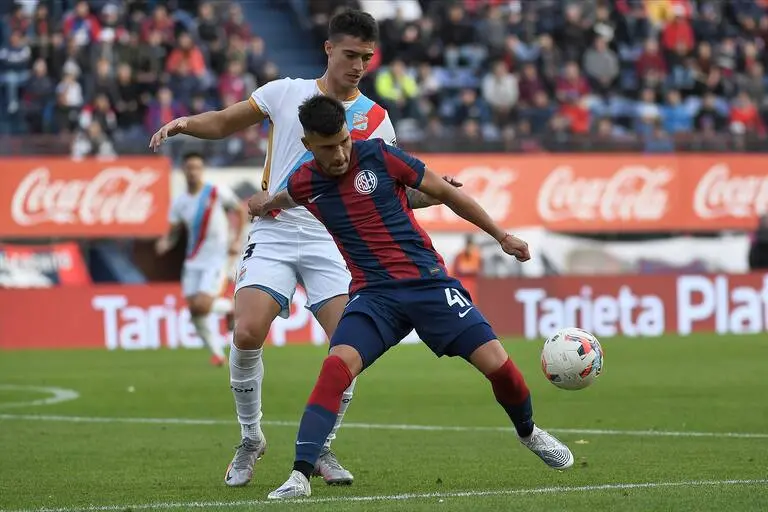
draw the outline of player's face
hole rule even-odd
[[[183,172],[189,189],[196,189],[201,185],[203,180],[204,164],[201,158],[193,157],[186,160],[183,165]]]
[[[345,125],[339,133],[335,135],[326,137],[318,134],[306,134],[303,140],[305,147],[312,152],[316,162],[325,173],[331,176],[340,176],[346,173],[349,165],[352,142],[348,129]]]
[[[346,35],[334,42],[326,41],[325,50],[328,56],[328,70],[333,79],[337,84],[352,88],[356,88],[364,75],[373,56],[375,48],[375,42],[365,42],[358,38]]]

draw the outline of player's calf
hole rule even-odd
[[[534,424],[531,397],[530,392],[520,371],[512,361],[498,340],[492,340],[475,350],[470,357],[470,361],[483,372],[490,382],[497,402],[502,406],[515,427],[520,441],[551,468],[563,470],[572,466],[574,459],[568,447],[556,438]]]

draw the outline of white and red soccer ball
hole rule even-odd
[[[545,341],[541,356],[542,371],[550,382],[559,388],[567,390],[577,390],[585,388],[592,384],[602,371],[604,362],[602,347],[596,337],[590,333],[581,329],[570,327],[558,331]]]

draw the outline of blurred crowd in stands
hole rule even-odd
[[[38,134],[72,134],[72,156],[107,156],[115,153],[115,145],[125,141],[146,142],[147,135],[175,117],[221,108],[247,98],[257,85],[278,78],[278,69],[266,58],[263,40],[251,33],[238,2],[222,2],[129,0],[121,2],[97,0],[38,0],[30,10],[29,2],[18,2],[5,17],[0,28],[0,56],[1,114],[13,125],[5,127],[11,131]],[[264,152],[256,142],[262,138],[259,126],[215,146],[218,159],[224,164],[234,155],[241,156],[249,151]]]
[[[381,42],[362,89],[389,109],[402,142],[428,150],[446,150],[446,139],[459,140],[470,150],[639,150],[643,151],[760,149],[768,123],[768,98],[765,71],[768,61],[768,0],[292,0],[284,4],[297,12],[297,25],[309,28],[321,53],[329,16],[349,6],[373,12],[381,24]],[[73,133],[73,155],[109,153],[121,138],[142,138],[175,116],[218,108],[246,98],[253,88],[279,76],[278,67],[269,60],[265,42],[250,29],[237,2],[130,0],[119,2],[99,0],[23,0],[5,16],[0,31],[0,114],[14,120],[9,129],[34,133]],[[264,127],[257,127],[217,147],[223,164],[246,153],[263,151]]]

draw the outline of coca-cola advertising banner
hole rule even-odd
[[[147,157],[143,158],[123,158],[108,161],[92,159],[77,161],[64,158],[0,158],[0,238],[94,237],[156,237],[167,231],[167,213],[170,197],[169,185],[170,175],[170,162],[164,158]]]
[[[768,332],[768,274],[712,275],[683,275],[576,277],[555,277],[531,279],[479,279],[476,291],[477,302],[499,336],[542,339],[565,326],[580,326],[603,338],[615,336],[638,337],[656,337],[666,333],[685,335],[695,332],[709,332],[723,335]],[[166,348],[203,348],[202,341],[196,336],[177,284],[132,286],[95,286],[30,290],[0,290],[0,349],[39,348],[103,348],[111,350],[136,350]],[[270,331],[268,343],[279,346],[296,343],[324,344],[325,334],[310,312],[303,305],[307,298],[299,288],[294,298],[289,319],[276,319]],[[220,344],[230,341],[221,318],[211,314],[211,327]],[[414,332],[404,341],[410,343],[418,341]]]
[[[0,288],[41,288],[55,286],[79,286],[90,284],[91,280],[81,253],[76,243],[63,243],[46,245],[22,245],[0,244]]]
[[[658,156],[633,154],[611,155],[553,155],[531,156],[497,155],[431,155],[420,155],[433,171],[453,176],[464,183],[463,190],[477,200],[505,228],[541,226],[551,230],[577,232],[621,231],[643,231],[753,229],[757,224],[757,216],[768,211],[768,155],[674,155]],[[463,231],[474,229],[444,206],[417,210],[416,216],[428,231]]]
[[[530,279],[481,279],[478,284],[479,292],[478,302],[487,318],[499,335],[524,337],[528,339],[543,339],[562,327],[579,326],[601,337],[623,336],[632,337],[656,337],[666,333],[686,335],[696,331],[723,334],[739,334],[768,332],[768,274],[754,273],[737,275],[648,275],[584,277],[557,277]]]

